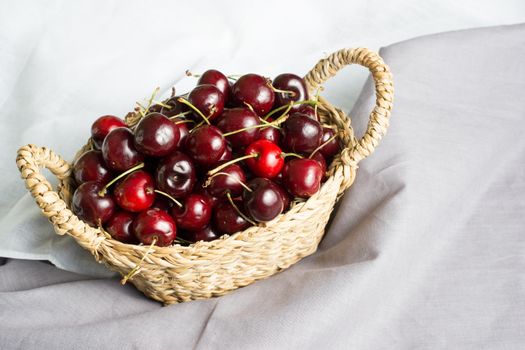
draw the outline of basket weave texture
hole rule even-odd
[[[327,181],[323,184],[319,192],[307,200],[295,202],[290,210],[271,221],[210,242],[198,242],[189,246],[154,247],[125,244],[115,240],[99,229],[88,225],[71,212],[69,205],[75,185],[71,175],[72,166],[52,150],[30,144],[19,149],[16,161],[27,188],[44,214],[53,225],[57,234],[71,236],[83,247],[92,253],[96,260],[104,263],[111,269],[125,275],[138,266],[138,272],[129,280],[148,297],[167,304],[219,296],[277,273],[316,251],[336,201],[354,181],[358,163],[372,153],[387,130],[393,99],[393,85],[390,71],[378,54],[365,48],[340,50],[319,61],[305,77],[306,84],[311,93],[346,65],[358,64],[368,68],[375,82],[376,103],[371,113],[366,132],[360,140],[355,137],[348,117],[321,97],[318,106],[318,112],[323,124],[328,124],[334,127],[341,142],[344,146],[342,152],[336,156],[329,169]],[[56,192],[42,174],[41,168],[47,168],[60,180]],[[137,123],[140,117],[134,113],[129,113],[125,121],[131,126]],[[78,153],[77,157],[92,146],[89,141]]]

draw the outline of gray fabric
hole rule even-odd
[[[387,47],[381,52],[395,74],[396,98],[390,131],[375,155],[361,164],[356,182],[344,197],[318,252],[284,272],[220,298],[164,307],[143,297],[131,286],[120,286],[116,279],[94,279],[58,270],[47,263],[9,260],[0,268],[0,348],[136,348],[315,349],[320,348],[393,349],[427,348],[466,349],[517,349],[525,347],[525,238],[525,100],[522,95],[525,90],[525,25],[449,33],[419,38]],[[362,130],[374,99],[368,82],[352,113],[357,130]]]

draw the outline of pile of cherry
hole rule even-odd
[[[78,186],[72,198],[72,210],[80,218],[91,225],[103,229],[115,239],[127,243],[155,244],[159,246],[169,246],[175,242],[185,244],[201,240],[208,241],[243,230],[258,223],[270,221],[288,209],[292,201],[308,198],[317,192],[325,176],[327,165],[341,148],[333,129],[320,123],[317,113],[316,100],[310,100],[303,79],[293,74],[281,74],[272,81],[257,74],[247,74],[236,79],[227,77],[219,71],[209,70],[200,76],[197,86],[188,94],[172,97],[162,102],[156,102],[152,96],[147,107],[140,105],[135,111],[143,116],[135,127],[128,127],[121,118],[105,115],[95,121],[91,130],[93,148],[80,156],[74,165],[73,174]]]

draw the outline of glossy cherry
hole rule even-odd
[[[305,84],[304,80],[300,77],[294,74],[289,73],[285,73],[277,76],[273,81],[272,85],[277,89],[286,91],[288,92],[275,92],[275,101],[274,106],[279,107],[288,104],[292,102],[308,100],[308,91]],[[301,105],[293,105],[291,110],[298,110]]]
[[[214,85],[207,84],[197,86],[192,90],[188,96],[188,101],[202,113],[209,121],[213,121],[217,117],[222,114],[224,107],[225,103],[225,99],[221,91]],[[199,120],[202,118],[198,115],[197,118]]]
[[[74,178],[79,185],[85,182],[92,181],[103,183],[103,184],[111,180],[112,174],[110,170],[106,165],[100,151],[90,150],[81,155],[74,164],[73,169]]]
[[[233,148],[242,148],[247,146],[258,138],[259,129],[254,127],[260,124],[259,117],[254,112],[247,108],[238,107],[240,108],[225,109],[220,119],[217,124],[217,127],[225,134],[243,129],[247,129],[246,130],[226,136],[226,139],[229,141]]]
[[[193,193],[201,195],[207,200],[212,208],[214,208],[221,200],[217,197],[214,196],[209,193],[208,187],[203,187],[203,183],[199,182],[195,185],[193,192]]]
[[[105,225],[105,230],[115,239],[121,242],[126,243],[137,243],[138,241],[132,230],[132,223],[134,219],[134,214],[124,211],[117,211],[108,221]]]
[[[297,106],[296,113],[304,114],[314,120],[319,121],[318,115],[316,114],[315,109],[314,107],[308,104],[302,104]]]
[[[311,153],[320,145],[323,132],[320,123],[303,114],[295,113],[288,118],[283,125],[283,131],[284,137],[282,143],[284,148],[288,151],[300,153]]]
[[[110,219],[113,215],[115,208],[115,203],[112,195],[108,193],[102,196],[98,193],[103,189],[104,185],[96,182],[91,181],[81,184],[75,191],[72,198],[72,210],[78,217],[86,222],[90,225],[96,227],[100,226]]]
[[[310,159],[316,160],[319,164],[321,167],[323,175],[323,178],[327,170],[327,163],[323,155],[318,151],[316,152],[310,156]]]
[[[171,245],[176,237],[177,231],[176,223],[168,213],[162,210],[154,208],[146,210],[137,215],[134,220],[132,225],[132,229],[139,241],[145,245],[150,245],[156,240],[155,246],[167,246]]]
[[[259,140],[264,139],[274,143],[274,144],[279,145],[281,144],[282,135],[280,129],[276,128],[270,126],[270,127],[259,128],[258,138]],[[271,117],[267,119],[268,122],[272,122],[273,120]]]
[[[196,85],[204,85],[209,84],[214,86],[220,90],[224,97],[225,101],[228,101],[231,92],[231,87],[227,77],[224,74],[217,70],[212,69],[208,70],[201,75]]]
[[[233,156],[232,149],[232,148],[228,143],[224,151],[222,156],[219,158],[219,162],[223,162],[231,160]]]
[[[248,183],[248,187],[252,190],[250,191],[245,189],[242,197],[244,202],[244,206],[249,216],[259,222],[266,222],[273,219],[283,212],[284,202],[281,192],[273,182],[265,178],[255,178]]]
[[[151,113],[139,121],[135,129],[135,147],[142,153],[149,156],[160,157],[165,156],[176,150],[180,137],[180,132],[178,126],[165,116],[159,113]]]
[[[121,119],[115,116],[110,115],[106,115],[97,119],[92,125],[91,130],[91,134],[93,142],[96,148],[100,149],[105,138],[112,130],[121,127],[126,127],[125,122]]]
[[[272,178],[278,175],[284,165],[284,159],[280,147],[267,140],[258,140],[247,146],[245,153],[247,155],[257,155],[253,158],[246,159],[246,163],[250,170],[258,177]]]
[[[152,176],[145,171],[139,170],[128,175],[115,187],[114,192],[115,200],[120,207],[131,212],[140,212],[152,206],[155,200],[154,183]]]
[[[180,237],[191,242],[206,241],[211,241],[216,239],[220,237],[220,234],[210,225],[195,231],[186,231],[180,232]]]
[[[182,149],[184,148],[186,139],[189,134],[189,126],[188,128],[189,123],[185,122],[186,120],[182,118],[176,120],[175,123],[178,127],[180,136],[179,140],[177,144],[177,149]]]
[[[323,134],[321,139],[321,143],[323,146],[318,150],[326,159],[330,159],[337,154],[340,150],[340,146],[339,142],[337,138],[330,139],[335,136],[335,131],[330,128],[323,128]]]
[[[204,125],[194,130],[188,135],[185,147],[189,155],[199,164],[206,166],[212,166],[218,163],[225,151],[226,147],[226,141],[221,132],[217,127],[209,125]]]
[[[246,178],[244,170],[237,164],[232,164],[221,170],[220,173],[216,174],[209,179],[208,185],[206,188],[209,194],[215,197],[222,198],[227,194],[225,193],[230,193],[233,197],[237,197],[241,195],[243,191],[243,186],[240,184],[246,182]]]
[[[232,205],[229,201],[220,202],[215,208],[213,215],[213,224],[219,234],[232,234],[236,232],[244,230],[252,225],[242,217]],[[242,209],[242,200],[233,200],[239,210]]]
[[[116,128],[107,135],[102,146],[102,155],[108,167],[117,172],[122,172],[140,163],[144,160],[144,156],[140,153],[139,153],[134,144],[134,136],[131,130],[127,128]]]
[[[323,174],[321,166],[316,160],[304,158],[306,159],[292,159],[285,164],[283,171],[283,183],[285,187],[293,196],[307,198],[313,195],[319,190]]]
[[[177,151],[169,156],[161,159],[157,168],[156,175],[156,184],[159,190],[165,192],[174,197],[179,198],[183,197],[191,193],[196,181],[196,172],[195,167],[190,157],[179,151]]]
[[[279,184],[275,183],[275,181],[274,180],[275,189],[278,190],[278,191],[281,196],[283,200],[283,211],[285,211],[289,209],[292,199],[291,195]]]
[[[179,228],[186,230],[198,230],[203,228],[209,224],[212,213],[212,206],[207,198],[198,194],[190,194],[185,199],[182,208],[175,206],[172,208],[171,213],[175,220]]]
[[[232,86],[232,99],[237,106],[246,107],[246,104],[250,106],[258,116],[262,116],[268,113],[272,108],[275,98],[275,94],[268,80],[260,75],[254,74],[247,74],[240,77]]]

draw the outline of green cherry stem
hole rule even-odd
[[[191,103],[187,100],[181,97],[181,98],[176,99],[180,102],[186,105],[195,111],[209,126],[210,124],[209,119],[197,108]]]
[[[263,119],[267,120],[270,117],[275,114],[279,112],[287,109],[290,105],[292,106],[304,104],[308,104],[312,106],[314,106],[318,104],[318,101],[314,100],[304,100],[302,101],[296,101],[286,105],[281,106],[273,110],[266,115]]]
[[[310,158],[311,159],[314,154],[324,147],[329,143],[334,140],[337,136],[337,134],[335,134],[322,144],[313,151],[308,158]]]
[[[170,195],[168,193],[155,189],[154,192],[162,195],[168,198],[172,201],[178,206],[181,208],[184,206],[180,203],[180,202]]]
[[[191,113],[191,111],[185,111],[187,112],[182,112],[173,116],[169,117],[170,121],[171,120],[187,115]]]
[[[232,198],[230,192],[227,192],[226,195],[228,200],[233,207],[242,218],[248,222],[255,226],[258,224],[256,223],[241,212],[239,208],[237,207]]]
[[[211,176],[219,172],[230,165],[231,165],[246,159],[255,158],[259,156],[260,155],[256,153],[252,153],[229,161],[224,163],[217,167],[209,171],[208,170],[208,175]]]
[[[141,163],[127,170],[116,177],[106,184],[98,193],[98,195],[102,197],[103,196],[107,193],[107,189],[116,182],[120,179],[129,174],[144,167],[144,163]]]
[[[204,188],[208,187],[211,183],[211,180],[215,177],[220,175],[225,176],[227,176],[231,178],[237,182],[245,189],[249,192],[253,192],[253,190],[249,187],[246,184],[236,177],[230,174],[223,172],[217,172],[211,176],[210,175],[203,186]]]
[[[289,156],[291,156],[296,157],[301,159],[304,158],[302,155],[295,153],[292,152],[288,153],[283,153],[285,152],[281,153],[281,157],[284,158],[285,158]]]

